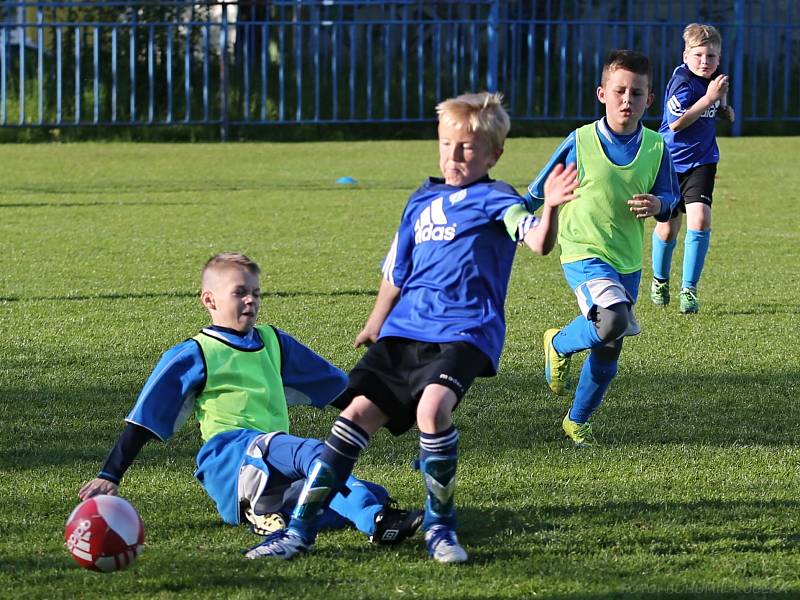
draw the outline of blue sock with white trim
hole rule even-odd
[[[674,250],[678,240],[673,240],[669,242],[662,240],[654,231],[652,235],[652,261],[653,277],[664,282],[670,278],[671,264]]]
[[[454,528],[456,524],[456,512],[454,498],[456,478],[458,433],[455,427],[451,425],[448,429],[434,434],[420,433],[420,447],[419,462],[427,494],[425,509],[425,514],[422,526],[425,531],[433,525],[442,524]]]
[[[696,289],[703,269],[706,256],[710,243],[710,237],[711,231],[710,230],[687,230],[684,246],[683,277],[682,288]]]
[[[313,461],[289,523],[289,527],[301,535],[306,542],[313,542],[317,533],[319,516],[330,503],[334,496],[343,486],[351,472],[360,452],[366,447],[369,441],[369,435],[360,427],[351,421],[341,416],[334,422],[331,432],[319,457]]]

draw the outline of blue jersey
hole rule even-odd
[[[462,188],[445,184],[442,179],[431,178],[410,196],[391,248],[383,263],[384,279],[401,290],[398,301],[383,324],[379,337],[396,336],[424,342],[467,342],[475,346],[489,358],[496,373],[505,337],[504,305],[518,234],[512,225],[507,227],[504,219],[508,210],[515,206],[515,214],[524,204],[517,192],[506,183],[486,178]]]
[[[595,124],[602,148],[609,160],[617,165],[628,165],[634,160],[639,150],[643,135],[643,128],[641,123],[634,134],[624,135],[614,133],[603,119],[597,120]],[[544,183],[555,165],[560,163],[566,165],[577,162],[576,131],[572,131],[562,142],[533,182],[528,187],[525,200],[530,210],[536,210],[543,204],[544,194]],[[655,216],[656,220],[663,222],[669,220],[672,211],[680,200],[680,189],[675,170],[669,152],[663,152],[658,173],[650,193],[661,199],[661,212]]]
[[[205,385],[206,371],[202,352],[198,343],[192,339],[180,343],[165,352],[147,380],[126,420],[150,431],[163,441],[173,435],[193,412],[195,399]],[[346,387],[347,379],[345,374],[308,348],[284,332],[276,329],[281,351],[281,373],[287,404],[309,404],[319,407],[325,406],[336,398]],[[256,330],[252,330],[244,336],[233,331],[218,327],[207,327],[203,331],[238,349],[247,350],[258,350],[264,346]]]
[[[721,101],[716,102],[702,113],[694,123],[678,132],[674,132],[669,125],[678,119],[692,106],[705,95],[710,81],[719,74],[715,72],[709,80],[692,73],[685,63],[675,69],[665,91],[663,120],[659,129],[672,156],[676,171],[682,173],[703,164],[715,164],[719,162],[719,152],[716,140],[716,119]]]

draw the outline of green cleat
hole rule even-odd
[[[666,307],[670,303],[669,281],[660,282],[654,278],[651,283],[650,298],[655,305],[662,307]]]
[[[592,427],[589,422],[583,423],[579,423],[572,421],[569,417],[569,410],[563,419],[562,426],[566,436],[572,441],[576,447],[592,447],[598,445],[592,433]]]
[[[683,288],[680,293],[679,298],[679,312],[682,314],[694,314],[699,312],[699,302],[696,290],[691,288]]]
[[[544,335],[545,371],[545,378],[549,387],[554,394],[561,396],[568,395],[569,381],[570,356],[562,356],[553,348],[552,341],[559,329],[554,328],[546,331]]]

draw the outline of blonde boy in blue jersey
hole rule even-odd
[[[126,420],[127,424],[97,477],[84,485],[78,493],[82,500],[98,494],[116,494],[123,475],[148,439],[168,440],[193,411],[197,419],[204,443],[198,452],[196,477],[213,500],[223,521],[236,526],[243,518],[251,522],[254,532],[266,535],[285,525],[310,467],[321,451],[322,441],[289,435],[288,404],[308,404],[321,408],[333,402],[339,409],[345,406],[340,395],[348,383],[344,373],[286,333],[274,327],[255,325],[260,306],[259,266],[240,253],[221,253],[212,257],[201,271],[201,302],[211,316],[212,326],[203,328],[199,334],[166,350],[151,374]],[[396,543],[413,534],[422,522],[422,512],[397,510],[383,487],[350,477],[342,494],[338,494],[322,518],[324,527],[339,527],[351,523],[376,542]]]
[[[443,177],[429,177],[409,198],[383,266],[383,277],[372,312],[354,343],[370,347],[349,375],[348,391],[354,399],[334,423],[322,454],[313,467],[288,527],[252,549],[247,556],[286,559],[308,551],[315,541],[319,513],[344,482],[370,439],[382,426],[400,436],[416,424],[419,430],[419,466],[427,499],[422,527],[429,556],[439,563],[464,563],[469,557],[457,538],[455,493],[459,435],[452,416],[476,377],[496,374],[506,333],[504,306],[511,267],[519,243],[542,255],[554,247],[559,207],[571,201],[577,183],[574,166],[556,166],[545,187],[547,191],[541,218],[533,217],[511,185],[491,179],[488,173],[501,157],[510,122],[500,94],[483,92],[454,97],[438,104],[439,169]]]
[[[605,107],[605,117],[575,130],[565,139],[528,189],[527,198],[532,205],[542,202],[544,181],[556,164],[577,162],[580,185],[576,192],[578,199],[561,208],[558,237],[564,274],[577,299],[581,314],[562,329],[550,329],[544,333],[545,377],[549,387],[556,395],[567,396],[571,391],[569,376],[570,359],[573,354],[589,349],[590,353],[583,365],[572,404],[562,423],[565,434],[577,446],[593,445],[594,440],[589,419],[599,406],[617,370],[624,337],[638,334],[640,329],[632,310],[638,296],[643,256],[644,219],[650,216],[665,222],[679,198],[678,185],[671,159],[659,134],[641,126],[640,119],[653,100],[649,60],[644,55],[628,50],[612,51],[603,68],[601,83],[596,92],[598,99]]]
[[[670,300],[669,283],[672,257],[681,225],[682,213],[686,213],[687,228],[684,245],[682,281],[679,299],[679,313],[690,314],[699,312],[697,288],[710,244],[711,230],[711,211],[716,171],[719,160],[719,151],[716,141],[716,121],[721,116],[732,123],[736,117],[733,108],[726,103],[729,84],[728,76],[719,72],[722,39],[719,31],[711,25],[691,23],[684,30],[683,37],[685,44],[683,63],[675,69],[665,91],[663,120],[659,129],[672,156],[678,176],[682,198],[668,221],[656,225],[652,238],[652,252],[653,278],[650,297],[656,305],[666,307]]]

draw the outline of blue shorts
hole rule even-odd
[[[324,443],[316,439],[302,438],[284,433],[265,433],[249,430],[234,430],[215,435],[201,447],[196,458],[197,466],[195,476],[215,503],[219,514],[226,523],[236,525],[241,522],[243,508],[248,506],[257,514],[280,512],[286,517],[293,509],[312,462],[319,456]],[[346,489],[335,497],[319,523],[320,528],[339,527],[351,521],[367,534],[373,522],[372,516],[381,509],[389,494],[382,486],[350,477],[346,481]]]
[[[623,302],[634,305],[638,298],[641,276],[641,270],[626,274],[622,274],[600,259],[590,258],[563,264],[562,268],[567,282],[575,294],[582,313],[587,317],[596,306],[607,307]]]

